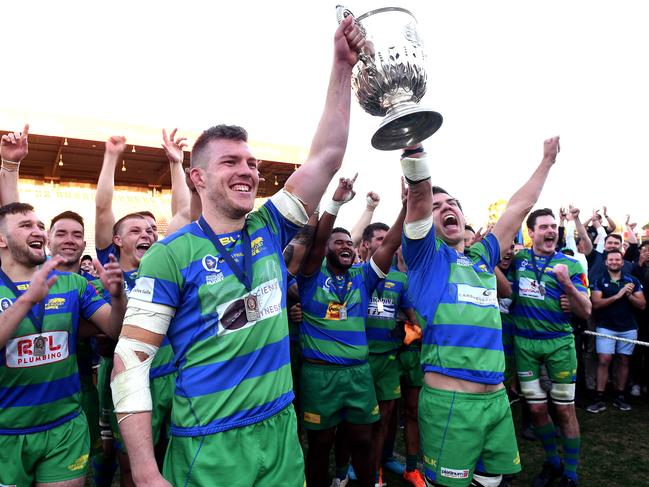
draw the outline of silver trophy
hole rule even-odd
[[[414,16],[408,10],[397,7],[387,7],[370,11],[356,18],[356,22],[367,41],[359,53],[359,61],[354,67],[352,75],[352,87],[362,108],[371,115],[385,117],[371,139],[372,147],[381,150],[394,150],[417,144],[435,133],[441,125],[443,120],[441,114],[417,105],[426,92],[426,72],[424,66],[426,56]],[[353,14],[340,4],[337,8],[337,19],[339,23],[346,17]]]

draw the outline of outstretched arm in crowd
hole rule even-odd
[[[582,247],[584,255],[588,255],[592,253],[593,249],[593,245],[588,235],[586,227],[581,221],[579,216],[580,214],[580,210],[572,205],[569,205],[569,214],[574,222],[576,230],[581,242],[583,242]]]
[[[401,163],[405,180],[408,185],[407,202],[407,212],[405,220],[406,223],[413,223],[432,218],[433,204],[432,187],[429,167],[426,155],[421,144],[404,148],[404,154],[408,157],[402,157]]]
[[[285,190],[300,199],[308,215],[313,213],[332,178],[341,166],[348,139],[351,92],[351,72],[358,59],[357,50],[364,46],[365,40],[351,16],[341,22],[334,36],[334,58],[324,110],[311,146],[307,161],[289,177],[285,185]]]
[[[629,245],[627,249],[624,254],[624,261],[634,262],[638,259],[639,255],[639,250],[638,241],[635,231],[637,224],[630,222],[630,215],[627,214],[625,222],[625,229],[628,234],[627,241]]]
[[[0,181],[0,206],[19,201],[18,186],[19,170],[19,166],[22,161],[28,154],[28,139],[29,125],[26,124],[22,132],[16,132],[3,135],[0,141],[0,154],[1,158]]]
[[[601,224],[598,218],[596,218],[597,215],[595,211],[592,218],[592,223],[598,235],[594,238],[595,250],[599,253],[603,253],[607,234],[605,228]]]
[[[106,144],[103,162],[98,181],[95,202],[96,209],[95,222],[95,247],[98,249],[104,249],[110,246],[113,241],[113,227],[116,222],[112,204],[113,203],[115,171],[118,161],[126,146],[126,138],[122,136],[111,136]]]
[[[406,212],[408,190],[402,177],[401,184],[402,189],[401,193],[402,205],[399,215],[394,223],[386,234],[382,243],[371,258],[379,269],[386,275],[390,268],[394,256],[401,243],[401,239]]]
[[[328,204],[318,222],[313,240],[313,244],[305,258],[302,271],[303,275],[310,276],[319,269],[326,254],[328,240],[331,235],[338,212],[340,207],[351,200],[355,195],[353,189],[353,185],[358,174],[351,179],[345,178],[340,178],[339,183],[332,197],[332,201]]]
[[[607,207],[603,205],[602,209],[604,214],[604,218],[606,218],[609,231],[608,233],[612,233],[616,231],[617,226],[616,222],[610,217],[607,211]]]
[[[536,203],[539,197],[550,170],[554,164],[560,148],[558,136],[545,140],[544,144],[543,157],[541,162],[530,178],[509,200],[504,212],[493,229],[493,233],[497,238],[500,243],[501,251],[501,257],[507,251],[509,243],[513,241],[514,237],[519,230],[524,219]]]
[[[357,246],[361,241],[364,229],[371,223],[374,212],[380,201],[380,196],[376,193],[371,191],[367,193],[366,200],[366,207],[359,219],[351,229],[351,237],[354,246]]]

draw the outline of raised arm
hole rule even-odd
[[[514,237],[519,230],[525,217],[532,209],[539,197],[550,170],[554,164],[560,148],[558,136],[545,140],[544,144],[543,157],[541,162],[530,178],[509,200],[504,212],[493,229],[493,233],[501,244],[501,255],[503,255],[509,242],[513,241]]]
[[[349,201],[354,197],[353,185],[358,174],[352,179],[344,178],[340,178],[338,187],[335,191],[331,202],[328,204],[318,222],[313,240],[313,243],[304,261],[302,272],[305,275],[312,275],[321,265],[327,250],[327,242],[331,234],[340,207]]]
[[[95,202],[96,209],[95,226],[95,247],[98,249],[104,249],[111,245],[113,236],[112,231],[116,220],[113,211],[112,203],[114,192],[115,169],[119,158],[124,151],[126,146],[126,138],[122,136],[111,136],[106,144],[103,162],[98,181]]]
[[[351,233],[353,245],[356,246],[360,243],[364,229],[370,224],[375,210],[380,201],[380,196],[376,193],[371,191],[367,193],[366,200],[366,207],[359,219],[352,228]]]
[[[607,208],[608,207],[604,206],[602,208],[604,215],[604,217],[607,221],[609,232],[607,233],[612,233],[616,231],[617,226],[616,222],[608,215]]]
[[[22,161],[28,154],[28,139],[29,125],[26,124],[22,132],[16,132],[3,135],[0,141],[0,155],[1,159],[0,180],[0,205],[3,206],[13,202],[19,202],[18,184],[19,172],[19,166]]]
[[[428,160],[421,144],[404,148],[401,160],[402,169],[405,181],[408,186],[406,223],[418,222],[432,217],[433,203],[431,178]]]
[[[593,245],[588,235],[586,227],[580,220],[580,210],[572,205],[569,205],[569,215],[574,222],[577,233],[580,239],[583,243],[583,254],[588,255],[593,251]]]
[[[171,208],[172,218],[179,212],[183,212],[189,222],[190,202],[190,191],[185,181],[185,172],[183,168],[183,164],[184,154],[183,149],[187,146],[186,137],[176,137],[177,128],[174,128],[168,136],[165,129],[162,130],[163,140],[162,147],[165,151],[168,160],[170,165],[170,172],[172,192],[171,195]]]
[[[294,276],[299,273],[303,262],[311,247],[315,234],[316,228],[318,224],[318,213],[316,210],[311,216],[305,226],[301,228],[284,250],[283,255],[287,267],[287,271]]]
[[[290,176],[285,185],[285,190],[300,199],[309,215],[315,210],[332,178],[341,166],[348,139],[351,95],[351,70],[358,60],[357,50],[365,44],[364,38],[350,16],[339,25],[334,38],[334,58],[324,110],[311,145],[310,153],[306,162]]]
[[[401,238],[403,230],[403,226],[406,216],[406,211],[408,190],[402,177],[401,186],[402,188],[401,192],[402,206],[399,215],[394,223],[386,234],[380,246],[371,258],[378,267],[383,273],[387,274],[390,268],[394,255],[401,243]]]

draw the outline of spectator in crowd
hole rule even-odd
[[[408,270],[410,296],[417,313],[424,320],[421,359],[425,375],[425,384],[420,397],[420,430],[427,483],[435,485],[499,485],[502,474],[514,474],[521,470],[509,403],[503,384],[505,365],[494,269],[519,230],[523,219],[537,200],[559,150],[559,137],[545,140],[542,161],[530,178],[511,198],[504,212],[492,231],[481,241],[471,246],[465,256],[464,241],[465,219],[458,201],[440,188],[431,185],[429,168],[421,146],[406,148],[402,156],[402,169],[409,186],[406,223],[404,227],[403,254]],[[456,418],[449,433],[448,419],[451,414]],[[489,410],[489,420],[483,413]]]
[[[604,214],[604,218],[600,215],[599,210],[594,209],[591,217],[588,218],[584,224],[587,229],[588,236],[594,244],[599,236],[601,238],[616,231],[617,225],[608,213],[606,206],[602,206],[602,210]],[[606,219],[607,225],[603,225],[603,219]]]
[[[352,68],[365,41],[350,16],[339,25],[334,42],[334,61],[324,111],[306,162],[290,176],[284,188],[257,210],[252,212],[259,181],[257,161],[247,145],[247,133],[239,127],[220,125],[207,130],[197,139],[192,150],[190,177],[200,198],[203,214],[196,224],[185,227],[152,248],[141,261],[137,284],[129,297],[129,306],[122,336],[115,351],[115,368],[112,389],[121,430],[132,460],[134,480],[152,485],[212,484],[214,478],[225,479],[239,485],[304,485],[303,462],[296,432],[289,362],[289,344],[285,305],[286,268],[281,253],[301,225],[306,224],[332,178],[341,165],[348,136]],[[151,399],[146,386],[149,368],[164,335],[168,336],[176,352],[175,361],[185,364],[179,370],[172,414],[171,438],[164,466],[165,479],[160,474],[154,460],[151,437]],[[205,379],[216,376],[229,378],[227,383]]]
[[[632,396],[636,397],[640,397],[643,392],[647,393],[647,386],[649,383],[649,347],[639,346],[634,348],[631,367],[631,379],[633,384],[630,391]],[[638,261],[634,263],[632,270],[632,275],[640,281],[644,293],[645,301],[649,300],[649,241],[645,241],[640,245]],[[649,342],[649,308],[645,307],[642,311],[638,310],[636,313],[636,318],[638,322],[638,338],[640,341]]]
[[[80,264],[80,269],[82,273],[88,280],[92,280],[97,278],[97,273],[93,263],[93,260],[91,256],[87,254],[82,256]]]
[[[634,315],[634,309],[644,310],[646,304],[641,283],[638,279],[622,271],[623,263],[622,250],[609,250],[605,262],[607,273],[592,284],[592,305],[594,310],[593,317],[597,325],[597,333],[629,340],[636,340],[638,327]],[[626,400],[625,396],[629,367],[629,360],[635,344],[598,336],[595,340],[599,363],[597,374],[597,401],[586,408],[588,412],[599,413],[606,409],[604,394],[608,382],[609,368],[614,355],[617,355],[617,366],[615,376],[615,385],[616,395],[613,405],[622,411],[629,411],[631,407]]]
[[[0,242],[1,278],[0,293],[3,311],[0,315],[0,352],[5,359],[0,366],[0,465],[0,485],[54,485],[83,486],[90,449],[87,419],[81,410],[76,351],[79,317],[86,318],[108,335],[116,338],[120,332],[126,301],[123,290],[121,269],[114,260],[98,270],[103,283],[113,299],[112,309],[84,278],[75,273],[53,271],[58,266],[63,265],[68,257],[56,255],[46,262],[45,252],[47,239],[43,223],[37,217],[32,206],[24,203],[11,203],[0,208]]]

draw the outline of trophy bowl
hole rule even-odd
[[[426,81],[427,77],[424,65],[426,58],[422,40],[418,32],[416,19],[408,10],[398,7],[388,7],[369,11],[355,19],[366,39],[366,44],[359,53],[359,61],[354,67],[352,74],[352,88],[362,108],[371,115],[384,117],[378,129],[371,139],[372,146],[379,150],[396,150],[419,143],[436,132],[442,124],[443,118],[438,112],[419,106],[419,102],[426,92]],[[338,6],[338,22],[352,13],[343,7]]]

